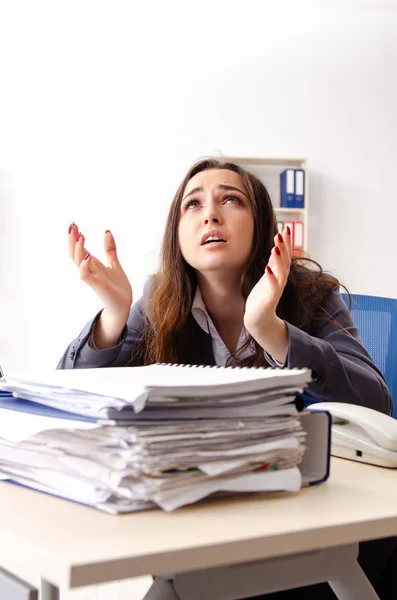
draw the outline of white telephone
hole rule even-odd
[[[332,416],[332,427],[331,450],[332,455],[366,463],[392,468],[397,468],[397,420],[391,417],[371,409],[357,405],[334,402],[322,402],[310,405],[308,409],[312,411],[320,410],[329,412]]]

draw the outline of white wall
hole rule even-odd
[[[139,297],[145,277],[156,268],[158,250],[168,206],[185,169],[198,157],[213,153],[259,156],[307,156],[310,162],[310,253],[356,292],[397,296],[394,247],[397,213],[395,178],[397,127],[397,2],[215,1],[186,2],[70,1],[17,1],[2,4],[0,19],[0,339],[0,359],[6,370],[23,367],[54,366],[67,343],[100,305],[80,280],[67,254],[67,228],[73,219],[85,233],[89,250],[100,256],[104,229],[111,228],[118,241],[119,255]]]

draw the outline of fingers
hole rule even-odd
[[[105,306],[108,300],[109,302],[109,280],[106,273],[107,269],[101,262],[89,253],[87,253],[81,263],[80,262],[79,271],[80,279],[90,286],[93,290],[103,302]]]
[[[278,246],[273,247],[268,265],[271,269],[272,273],[283,286],[283,288],[288,278],[289,271],[290,265],[286,263],[282,255],[282,252]]]
[[[106,277],[106,267],[94,256],[89,253],[86,253],[79,266],[79,272],[80,278],[93,288],[95,291],[98,286],[103,288],[103,284]]]
[[[274,238],[274,242],[275,246],[279,248],[282,258],[287,267],[289,267],[291,263],[291,252],[292,254],[291,245],[291,236],[288,232],[290,228],[285,227],[282,233],[277,233]]]
[[[288,278],[291,262],[291,236],[286,227],[282,233],[276,234],[274,241],[275,245],[272,249],[268,265],[269,265],[271,272],[267,275],[274,275],[280,283],[284,287]]]
[[[86,253],[85,257],[83,259],[80,263],[79,268],[80,279],[84,281],[88,282],[89,279],[91,274],[90,269],[90,268],[92,264],[92,258],[90,254]]]
[[[74,253],[76,241],[78,233],[78,229],[74,222],[69,226],[68,235],[69,256],[74,260]]]
[[[291,230],[289,226],[286,226],[284,229],[282,234],[284,242],[286,245],[289,252],[289,256],[291,257],[292,253],[292,234]]]
[[[88,267],[88,264],[83,265],[83,262],[88,253],[87,249],[85,246],[85,236],[79,231],[78,227],[74,222],[69,227],[68,236],[69,255],[78,267],[83,266],[82,274],[87,274],[86,271]],[[110,267],[116,267],[121,268],[117,255],[117,250],[114,238],[111,232],[108,229],[105,233],[104,242],[104,247],[108,262]],[[91,269],[98,262],[97,259],[94,259],[94,264],[91,264]],[[93,263],[92,259],[89,263]]]
[[[87,251],[84,245],[85,239],[83,233],[79,232],[78,228],[76,224],[73,223],[69,226],[68,235],[69,255],[78,267],[79,266],[87,253]]]
[[[115,241],[113,235],[110,230],[105,231],[104,244],[104,248],[110,267],[116,267],[120,266],[120,264],[117,255],[117,250]]]
[[[84,245],[85,241],[85,236],[81,233],[80,233],[77,238],[75,246],[74,261],[77,266],[80,266],[81,263],[84,259],[87,254],[87,251]]]
[[[269,301],[274,303],[276,308],[284,287],[284,283],[280,282],[280,281],[274,269],[268,264],[265,269],[265,274],[264,272],[263,278],[266,282],[266,294]]]

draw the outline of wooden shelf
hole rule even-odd
[[[271,157],[267,158],[253,157],[226,156],[225,159],[243,165],[258,165],[279,166],[286,167],[305,168],[307,162],[307,158],[299,158]]]
[[[294,214],[298,213],[300,214],[304,214],[306,213],[306,209],[292,208],[283,208],[277,207],[275,206],[274,208],[275,212],[282,214]]]

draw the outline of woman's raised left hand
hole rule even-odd
[[[268,264],[263,275],[251,291],[246,301],[244,320],[245,327],[254,339],[275,359],[284,361],[288,345],[288,335],[285,323],[277,317],[276,310],[288,279],[291,263],[292,247],[290,230],[287,226],[282,233],[278,233],[274,239],[275,245],[272,250]]]

